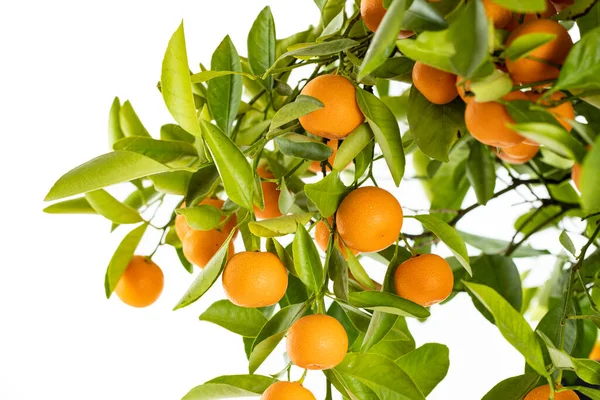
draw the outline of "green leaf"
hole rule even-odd
[[[272,119],[270,127],[270,132],[284,125],[312,112],[324,107],[323,103],[312,97],[304,95],[299,95],[294,102],[287,104],[276,112]]]
[[[493,157],[488,148],[479,142],[473,142],[471,145],[471,151],[467,163],[467,177],[471,185],[475,191],[478,203],[484,205],[493,197],[496,183],[496,169]]]
[[[600,90],[600,53],[598,50],[598,43],[600,40],[600,27],[596,27],[581,38],[581,40],[575,44],[569,53],[561,69],[559,77],[556,83],[553,87],[553,91],[569,89],[594,90]]]
[[[544,0],[494,0],[495,3],[516,12],[527,12],[532,13],[545,11],[546,7],[546,4]]]
[[[312,217],[312,214],[306,213],[299,213],[297,214],[287,215],[279,217],[267,219],[260,221],[253,221],[248,223],[248,227],[253,234],[259,237],[271,238],[296,233],[298,224],[302,224],[303,225],[309,222]]]
[[[195,302],[210,289],[221,273],[227,260],[227,255],[229,244],[236,230],[232,230],[228,237],[204,268],[203,268],[174,308],[174,310],[183,308]]]
[[[263,75],[275,62],[276,36],[275,29],[275,25],[270,7],[266,6],[259,14],[252,26],[249,33],[247,42],[248,54],[248,62],[251,70],[254,75]],[[266,88],[269,89],[273,86],[273,76],[268,76],[265,81]]]
[[[209,122],[201,121],[203,135],[218,170],[228,197],[234,202],[243,207],[249,210],[253,210],[254,175],[250,165],[241,150],[218,128]]]
[[[349,353],[341,364],[334,368],[334,374],[339,374],[342,378],[347,377],[355,379],[367,386],[376,393],[379,399],[386,400],[419,400],[425,398],[408,374],[392,361],[380,355],[365,353]]]
[[[166,141],[179,141],[194,144],[196,138],[178,125],[174,124],[166,124],[161,127],[160,132],[160,136],[161,140]]]
[[[317,0],[322,4],[318,6],[321,10],[321,26],[325,27],[333,20],[334,16],[338,15],[344,8],[345,0]]]
[[[284,154],[290,156],[305,159],[319,161],[327,160],[332,155],[333,151],[331,148],[319,140],[311,138],[307,136],[295,133],[288,133],[275,139],[280,151]]]
[[[216,207],[209,205],[200,205],[195,207],[179,208],[174,211],[179,215],[183,215],[188,225],[192,228],[198,230],[209,230],[213,229],[219,225],[222,215],[221,211]]]
[[[336,297],[342,300],[347,300],[348,288],[348,264],[341,252],[335,245],[331,246],[334,242],[330,240],[330,245],[328,246],[325,263],[325,268],[328,277],[333,283],[333,292]]]
[[[374,134],[375,140],[381,149],[393,178],[396,186],[399,186],[405,171],[405,158],[399,126],[395,117],[386,104],[374,95],[360,88],[357,92],[357,101],[361,110],[365,116],[368,123]],[[403,0],[396,0],[394,4],[403,2]]]
[[[369,276],[354,254],[346,247],[345,249],[347,260],[348,267],[352,274],[359,284],[365,287],[373,289],[376,287],[373,281]]]
[[[450,151],[456,143],[466,131],[464,120],[464,115],[465,105],[459,97],[450,103],[443,105],[437,105],[430,102],[413,86],[411,88],[408,103],[408,122],[412,133],[419,148],[423,153],[432,158],[444,162],[448,162]]]
[[[228,300],[219,300],[206,309],[206,311],[199,316],[200,320],[214,323],[234,333],[247,337],[256,337],[268,319],[257,309],[241,307],[235,305]]]
[[[126,270],[133,256],[135,251],[145,232],[148,225],[146,224],[142,224],[128,233],[121,242],[110,260],[105,276],[105,289],[106,297],[110,298],[121,277]]]
[[[447,373],[450,365],[449,354],[449,350],[447,346],[436,343],[427,343],[420,347],[405,355],[396,362],[411,378],[423,395],[428,396],[435,387],[443,380]]]
[[[185,142],[159,140],[143,137],[127,137],[118,141],[113,144],[113,149],[118,150],[129,151],[141,154],[147,157],[151,158],[160,163],[166,164],[174,162],[181,161],[183,166],[188,165],[198,157],[198,153],[193,145]]]
[[[552,205],[538,209],[533,209],[519,217],[514,224],[514,228],[522,234],[527,235],[550,227],[557,224],[557,217],[563,214],[563,212],[560,206]]]
[[[339,177],[339,171],[334,170],[331,173],[321,180],[315,183],[305,185],[304,189],[307,196],[317,207],[322,217],[327,218],[334,214],[343,199],[350,189],[343,184]]]
[[[120,109],[121,107],[119,98],[115,97],[109,112],[108,134],[109,142],[109,148],[112,149],[113,144],[120,139],[124,138],[124,134],[121,129],[120,122]]]
[[[584,159],[580,181],[581,199],[583,207],[586,211],[592,213],[600,210],[600,186],[598,183],[598,178],[600,175],[600,138],[599,138]]]
[[[410,6],[412,2],[409,0],[395,0],[387,11],[371,42],[359,70],[357,78],[360,81],[383,64],[389,56],[393,49],[398,36],[402,28],[403,20],[406,11]]]
[[[488,53],[489,32],[488,25],[488,20],[483,2],[479,1],[472,1],[463,5],[453,20],[448,32],[448,39],[455,43],[455,48],[460,49],[450,60],[455,73],[467,79],[471,78],[489,56]]]
[[[581,37],[585,35],[600,25],[600,3],[594,0],[588,0],[580,3],[587,3],[587,5],[594,4],[592,8],[588,10],[586,14],[577,18],[577,24],[579,28]]]
[[[43,212],[50,214],[97,214],[94,208],[93,208],[85,197],[76,198],[56,203],[44,208]]]
[[[351,163],[354,158],[373,140],[374,135],[368,124],[361,124],[353,131],[349,135],[342,143],[339,147],[334,161],[333,168],[339,171],[343,170],[347,165]]]
[[[217,125],[228,136],[230,136],[232,124],[237,114],[241,100],[242,94],[242,78],[238,75],[229,75],[211,79],[208,84],[208,93],[207,97],[209,110]],[[217,48],[213,54],[211,62],[211,71],[230,71],[241,72],[242,70],[240,59],[234,45],[229,36],[226,36]]]
[[[574,245],[571,239],[568,234],[564,229],[559,236],[559,240],[562,246],[570,253],[575,256],[576,256],[576,250]]]
[[[215,165],[213,164],[208,164],[197,170],[197,171],[191,176],[186,197],[186,202],[188,206],[194,206],[212,193],[219,181],[219,175]]]
[[[525,358],[528,363],[535,371],[544,376],[549,375],[546,371],[544,361],[540,344],[536,335],[528,324],[518,311],[513,308],[509,303],[494,290],[486,286],[473,283],[465,282],[464,285],[488,310],[492,315],[500,332],[510,344],[518,350]]]
[[[444,18],[440,15],[436,9],[425,0],[414,0],[410,6],[405,12],[403,17],[402,26],[402,30],[427,31],[436,31],[448,28],[448,24]]]
[[[177,123],[186,131],[196,135],[200,134],[190,77],[183,22],[171,37],[163,59],[161,77],[161,90],[166,106]]]
[[[530,33],[517,37],[510,45],[507,49],[504,56],[512,61],[514,61],[527,55],[534,50],[539,47],[555,39],[557,35],[550,33]]]
[[[587,396],[592,400],[600,400],[600,390],[590,388],[581,386],[576,386],[574,387],[569,387],[568,389],[576,390],[577,391]]]
[[[362,352],[367,352],[383,340],[394,327],[400,317],[395,314],[391,314],[379,311],[375,311],[372,315],[361,349]]]
[[[201,83],[209,81],[216,78],[228,76],[233,75],[237,75],[242,76],[249,79],[254,80],[257,78],[253,75],[242,71],[201,71],[201,72],[191,75],[190,79],[193,84]]]
[[[254,373],[257,369],[271,353],[283,338],[292,324],[302,317],[308,309],[307,303],[293,304],[283,308],[276,313],[263,327],[252,344],[251,353],[249,359],[249,369],[250,373]]]
[[[470,85],[470,90],[475,94],[475,101],[480,102],[496,101],[512,91],[513,85],[510,75],[499,70],[495,69],[491,75],[472,81]]]
[[[569,133],[564,128],[548,123],[522,123],[511,126],[512,128],[525,137],[546,146],[560,155],[574,160],[581,163],[586,153],[585,148]]]
[[[459,233],[466,243],[480,250],[486,254],[496,254],[505,252],[510,243],[504,240],[496,239],[475,235],[460,231],[457,232]],[[539,250],[527,245],[522,245],[510,256],[514,258],[525,257],[538,257],[536,256],[551,254],[546,250]]]
[[[157,191],[168,194],[179,195],[185,195],[188,189],[189,183],[191,179],[192,173],[188,171],[174,171],[153,175],[149,177]]]
[[[228,399],[240,397],[248,397],[260,395],[272,384],[277,381],[270,377],[258,375],[231,375],[229,376],[222,376],[209,381],[192,389],[181,400],[201,400],[224,399]]]
[[[115,184],[136,179],[163,172],[169,171],[168,167],[140,154],[126,151],[116,151],[98,157],[79,166],[66,173],[57,181],[46,196],[45,201],[50,201],[88,192]]]
[[[391,293],[372,291],[364,291],[360,292],[354,292],[349,294],[349,303],[357,307],[403,316],[418,318],[425,318],[430,315],[429,311],[425,308],[408,300]]]
[[[396,45],[401,52],[407,57],[413,60],[422,62],[447,72],[454,73],[454,67],[450,61],[456,54],[455,44],[450,41],[448,36],[449,30],[435,32],[427,31],[419,34],[416,39],[408,39],[398,40]]]
[[[469,258],[465,243],[456,230],[438,217],[434,215],[418,215],[410,217],[416,219],[423,224],[424,227],[429,230],[441,240],[445,244],[446,244],[460,263],[467,271],[471,276],[472,273],[469,261]]]
[[[293,260],[286,249],[274,238],[268,238],[266,242],[266,250],[276,255],[281,261],[289,272],[296,277],[298,276],[293,263]],[[289,304],[294,304],[293,302]]]
[[[327,25],[319,37],[318,40],[322,41],[335,35],[340,32],[342,28],[345,21],[345,10],[342,9]]]
[[[313,240],[302,224],[298,223],[297,228],[293,242],[293,252],[294,266],[300,280],[314,293],[319,293],[324,283],[323,266],[322,266],[318,251]]]
[[[120,109],[119,117],[120,125],[121,129],[126,137],[139,136],[150,137],[150,135],[140,120],[129,101],[125,101]]]
[[[502,381],[493,387],[481,400],[522,400],[526,394],[536,387],[540,378],[540,375],[533,373],[526,374],[509,378]]]
[[[289,191],[287,187],[286,180],[282,179],[279,189],[280,193],[278,201],[278,206],[282,214],[287,214],[295,203],[295,199],[293,194]]]
[[[583,380],[588,383],[595,385],[600,385],[600,363],[594,360],[586,359],[579,359],[573,358],[572,360],[575,371],[578,376]]]
[[[85,198],[93,209],[99,214],[113,222],[119,224],[134,224],[144,221],[137,210],[125,204],[120,202],[103,189],[99,189],[85,194]]]

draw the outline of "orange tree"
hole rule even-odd
[[[600,364],[587,358],[597,337],[600,252],[594,251],[600,227],[600,138],[600,5],[594,0],[549,1],[541,0],[412,0],[314,0],[322,12],[319,24],[286,38],[278,38],[270,8],[261,11],[248,34],[248,57],[241,57],[228,36],[215,50],[209,67],[190,72],[182,24],[168,42],[158,88],[175,122],[162,126],[159,138],[149,135],[130,104],[115,99],[110,110],[109,137],[111,151],[73,169],[58,180],[47,195],[48,213],[90,213],[104,216],[116,226],[133,225],[109,262],[105,282],[107,298],[115,291],[124,302],[135,307],[149,306],[163,289],[163,271],[151,261],[153,254],[133,254],[147,230],[161,231],[159,246],[172,246],[190,274],[197,264],[199,273],[174,309],[196,303],[221,277],[228,298],[208,306],[200,318],[243,336],[250,374],[219,377],[191,389],[185,400],[254,395],[268,399],[315,398],[299,381],[289,383],[291,367],[323,371],[329,399],[335,389],[348,399],[424,399],[445,376],[449,365],[447,347],[432,343],[416,348],[405,319],[427,319],[430,307],[466,291],[481,314],[525,357],[525,373],[499,383],[483,398],[509,400],[540,398],[600,398]],[[498,239],[471,235],[454,228],[469,212],[521,187],[535,195],[530,211],[517,219],[513,238]],[[405,214],[395,196],[377,185],[372,166],[383,163],[396,186],[403,181],[407,154],[430,201],[429,212]],[[542,287],[523,289],[514,257],[554,256],[556,272]],[[581,231],[555,230],[563,248],[535,249],[526,242],[533,234],[575,219],[584,220]],[[285,337],[288,355],[280,373],[261,375],[254,373]],[[169,222],[157,227],[153,214],[170,195],[182,197]],[[382,285],[372,280],[360,263],[369,256],[388,266]],[[534,298],[545,314],[533,330],[523,317]],[[103,188],[130,181],[136,190],[120,201]],[[412,218],[422,225],[422,232],[403,232],[403,218]],[[455,256],[445,259],[435,254],[439,245],[446,245]],[[462,204],[470,188],[476,193],[477,204]],[[586,244],[578,250],[569,235],[585,236]],[[246,251],[234,250],[233,239],[240,233]],[[573,44],[569,29],[580,31],[580,40]],[[405,92],[395,93],[394,81],[404,82]],[[320,253],[310,233],[316,229]],[[289,79],[298,68],[303,79]]]

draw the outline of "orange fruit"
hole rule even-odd
[[[277,256],[269,252],[250,252],[246,251],[234,255],[225,266],[222,277],[223,287],[228,298],[233,304],[243,307],[255,308],[269,306],[277,303],[285,294],[288,283],[288,276],[286,268]]]
[[[550,395],[550,388],[548,384],[544,385],[536,388],[531,391],[525,396],[524,400],[548,400]],[[566,390],[568,391],[555,392],[554,400],[579,400],[579,396],[575,392],[571,390]]]
[[[313,79],[302,89],[301,94],[313,97],[324,103],[324,107],[299,118],[300,123],[305,130],[310,133],[317,136],[332,139],[343,139],[364,121],[364,116],[360,109],[356,100],[356,89],[352,82],[348,79],[339,75],[322,75]]]
[[[554,114],[554,115],[560,124],[569,132],[572,130],[572,125],[567,121],[571,120],[575,120],[575,112],[573,106],[571,102],[565,102],[555,107],[551,107],[547,110]],[[548,100],[543,100],[540,104],[547,106],[553,102],[557,102],[566,97],[562,92],[554,92],[550,97],[551,102],[546,101]],[[526,92],[527,97],[533,102],[537,102],[544,93],[540,93],[535,91]]]
[[[450,102],[458,96],[456,84],[456,75],[440,70],[420,62],[416,62],[413,68],[412,73],[413,82],[416,87],[431,103],[438,104],[446,104]]]
[[[401,206],[396,198],[386,190],[376,187],[363,187],[354,190],[347,195],[341,203],[336,213],[336,228],[346,246],[361,252],[375,252],[385,249],[396,241],[400,233],[403,222],[403,214]]]
[[[327,315],[319,314],[315,314],[299,318],[290,328],[287,334],[286,346],[288,355],[293,363],[299,367],[311,370],[321,370],[333,368],[339,364],[344,358],[348,349],[348,339],[347,334],[344,328],[338,320]]]
[[[254,206],[254,211],[257,218],[262,219],[267,219],[282,216],[282,214],[279,208],[279,198],[280,192],[277,187],[277,183],[273,182],[261,182],[264,201],[264,209],[260,210],[258,207]],[[261,178],[270,179],[276,178],[275,176],[269,171],[263,167],[260,167],[256,169],[258,174]]]
[[[507,147],[514,146],[522,142],[525,139],[515,131],[507,127],[506,124],[515,124],[505,106],[497,102],[483,102],[469,101],[465,111],[465,120],[467,128],[474,138],[483,143],[495,147]],[[505,95],[502,99],[506,101],[521,100],[527,100],[527,96],[518,90]]]
[[[228,237],[227,233],[212,229],[207,231],[193,230],[189,231],[182,241],[182,247],[185,258],[190,262],[201,268],[204,268]],[[232,257],[234,253],[234,249],[233,240],[230,240],[228,248],[228,258]]]
[[[600,342],[596,342],[591,352],[590,353],[588,358],[596,361],[600,360]]]
[[[124,303],[133,307],[141,308],[146,307],[154,303],[159,297],[162,292],[164,285],[164,276],[162,270],[150,259],[143,256],[135,255],[128,264],[127,268],[121,277],[115,289],[116,294]]]
[[[513,16],[512,11],[496,3],[492,0],[483,0],[483,3],[487,17],[493,21],[494,27],[498,29],[502,29],[506,27],[511,21]]]
[[[537,48],[526,56],[514,61],[506,59],[506,65],[513,79],[520,83],[525,84],[554,79],[558,78],[560,71],[557,65],[562,65],[573,45],[572,39],[565,28],[556,21],[544,19],[537,19],[525,23],[515,30],[509,37],[506,44],[508,46],[519,37],[534,33],[548,33],[555,34],[556,38],[549,42]]]
[[[177,235],[180,240],[183,240],[187,234],[192,229],[187,222],[183,215],[178,214],[175,218],[175,230]],[[222,210],[223,206],[225,202],[223,200],[216,198],[206,198],[198,204],[203,205],[210,205]],[[223,225],[222,230],[228,234],[234,229],[237,224],[237,218],[235,214],[228,217],[229,218],[225,224]],[[222,216],[221,221],[225,220],[226,216]],[[180,207],[185,208],[185,203]],[[237,230],[233,237],[237,236]]]
[[[327,146],[331,148],[333,151],[332,155],[328,159],[329,165],[333,166],[339,145],[339,141],[334,139],[327,141]],[[313,161],[310,165],[308,169],[312,172],[316,174],[322,172],[321,163],[320,161]],[[328,165],[325,171],[330,171],[331,169]]]
[[[402,297],[426,307],[436,304],[446,299],[452,292],[454,281],[453,273],[448,263],[441,257],[434,254],[422,254],[414,257],[400,264],[396,270],[394,278],[395,289],[398,296]]]
[[[582,165],[578,163],[575,163],[572,168],[571,176],[574,183],[578,190],[580,190],[580,181],[582,170]]]
[[[387,11],[384,7],[383,0],[362,0],[360,10],[363,21],[365,25],[370,31],[375,32],[379,26],[383,18]]]
[[[330,232],[329,228],[326,223],[321,220],[316,224],[315,231],[315,240],[318,246],[322,251],[326,252],[328,247],[329,241]],[[336,233],[336,238],[339,249],[345,259],[347,258],[346,247],[343,243],[339,236]],[[332,226],[333,220],[333,216],[326,219],[329,223],[329,226]],[[358,254],[360,252],[354,249],[350,249],[354,255]]]
[[[523,142],[514,146],[502,148],[499,153],[496,151],[496,155],[501,159],[509,163],[514,164],[523,164],[529,161],[535,157],[539,151],[539,144],[531,144]]]
[[[271,384],[262,395],[260,400],[284,400],[288,399],[299,400],[316,400],[315,396],[298,382],[291,382],[282,381]]]
[[[470,91],[470,85],[471,81],[469,80],[463,83],[464,78],[457,76],[456,79],[456,85],[458,94],[465,103],[467,103],[472,100],[475,96],[467,96],[465,92]]]

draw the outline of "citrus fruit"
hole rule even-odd
[[[506,45],[507,47],[518,38],[522,36],[534,33],[547,33],[557,35],[554,39],[547,43],[533,50],[529,54],[514,61],[506,58],[506,65],[513,79],[518,82],[524,84],[539,82],[558,78],[560,72],[559,68],[563,63],[573,45],[572,39],[565,28],[556,21],[545,19],[537,19],[525,23],[512,32],[507,41]]]
[[[392,194],[382,188],[374,187],[361,187],[350,192],[341,203],[336,214],[336,227],[345,245],[360,252],[375,252],[385,249],[397,240],[403,223],[403,213],[400,204]]]
[[[573,181],[578,190],[580,190],[580,180],[582,171],[582,167],[580,163],[575,163],[572,168],[571,175]]]
[[[333,151],[332,155],[328,159],[329,166],[333,166],[339,145],[339,141],[334,139],[327,141],[327,146],[331,148]],[[313,161],[310,165],[308,169],[312,172],[316,174],[322,172],[321,163],[320,161]],[[325,171],[330,171],[331,169],[328,165]]]
[[[465,93],[470,90],[470,85],[471,81],[470,80],[466,80],[463,84],[464,78],[457,76],[456,79],[456,84],[457,92],[458,94],[465,103],[467,103],[472,100],[473,100],[474,96],[469,96]]]
[[[506,124],[515,124],[515,122],[510,116],[506,107],[498,102],[477,102],[473,100],[468,102],[465,112],[465,120],[467,128],[474,138],[484,144],[496,147],[508,147],[516,145],[522,142],[524,138]],[[521,100],[527,100],[527,96],[523,93],[519,91],[514,91],[501,98],[506,101]]]
[[[379,26],[384,16],[387,11],[384,7],[383,0],[362,0],[360,10],[362,19],[365,25],[370,31],[375,32]]]
[[[287,271],[278,257],[270,252],[246,252],[235,254],[226,264],[222,277],[223,286],[227,296],[232,303],[239,306],[253,308],[269,306],[277,303],[285,294],[288,283]]]
[[[344,77],[339,75],[322,75],[313,79],[302,89],[301,94],[313,97],[317,99],[323,103],[324,107],[299,118],[302,127],[308,132],[314,135],[331,139],[340,139],[344,138],[364,121],[364,116],[361,111],[356,100],[356,90],[351,81]]]
[[[450,102],[458,96],[456,84],[456,75],[443,71],[420,62],[416,62],[412,71],[412,76],[413,82],[416,87],[431,103],[438,104],[446,104]]]
[[[286,346],[288,355],[293,363],[298,367],[313,370],[321,370],[333,368],[339,364],[344,358],[348,349],[348,339],[347,334],[344,328],[338,320],[327,315],[319,314],[315,314],[299,318],[290,328],[287,334]]]
[[[164,285],[164,276],[162,270],[149,258],[137,255],[134,255],[120,279],[115,289],[117,296],[126,304],[134,307],[141,308],[146,307],[154,303],[159,297],[162,292]]]
[[[400,296],[423,306],[428,307],[444,300],[451,294],[454,283],[454,279],[452,271],[448,263],[441,257],[434,254],[424,254],[413,257],[399,265],[394,276],[394,281],[396,293]]]
[[[192,229],[187,222],[184,216],[178,213],[175,218],[175,230],[178,237],[181,241],[186,236],[188,232]],[[237,224],[237,218],[235,214],[229,216],[222,215],[221,222],[227,218],[228,219],[221,229],[224,232],[228,234],[234,229]],[[209,205],[217,208],[220,210],[222,210],[224,204],[223,200],[216,198],[208,198],[203,200],[198,204],[203,205]],[[185,203],[180,207],[185,208]],[[233,237],[237,236],[237,230]]]
[[[316,400],[315,396],[298,382],[291,382],[282,381],[271,384],[259,399],[264,400]]]
[[[182,247],[185,258],[190,262],[201,268],[204,268],[228,237],[227,233],[213,229],[205,231],[197,230],[192,230],[188,232],[182,241]],[[231,258],[234,253],[234,249],[233,240],[230,240],[228,248],[228,257]]]
[[[588,358],[596,361],[600,360],[600,342],[596,342],[591,352],[590,353]]]
[[[264,209],[260,210],[258,207],[254,206],[254,211],[257,218],[266,219],[278,217],[282,215],[278,205],[280,192],[277,187],[277,183],[273,182],[263,182],[261,184],[264,201]],[[256,169],[258,174],[261,178],[270,179],[276,178],[270,171],[269,171],[263,167],[260,167]]]
[[[538,152],[540,146],[536,144],[531,144],[523,142],[514,146],[502,148],[499,153],[496,151],[496,155],[501,159],[509,163],[514,164],[523,164],[533,159]]]
[[[548,400],[550,395],[550,388],[547,384],[536,388],[531,391],[525,396],[524,400]],[[554,400],[579,400],[579,396],[575,392],[571,390],[566,390],[568,391],[555,392]]]
[[[319,248],[323,251],[327,251],[328,246],[329,242],[330,230],[326,223],[321,220],[315,225],[315,240]],[[336,238],[338,247],[344,258],[347,258],[346,249],[342,241],[336,233]],[[328,223],[329,221],[329,226],[332,226],[333,220],[333,216],[327,218]],[[354,249],[350,249],[354,255],[358,254],[360,252]]]
[[[572,104],[569,100],[556,106],[548,108],[548,111],[552,113],[563,127],[570,132],[572,127],[568,120],[575,120],[575,112]],[[550,97],[550,101],[542,99],[541,104],[545,106],[549,106],[554,102],[558,102],[567,96],[561,92],[554,92]],[[527,97],[533,102],[537,102],[544,93],[533,91],[526,92]]]
[[[506,27],[511,21],[513,16],[512,11],[496,3],[492,0],[483,0],[483,3],[487,17],[493,21],[494,27],[498,29],[502,29]]]

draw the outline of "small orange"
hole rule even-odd
[[[264,209],[260,210],[258,207],[254,206],[254,211],[257,218],[262,219],[267,219],[282,216],[282,214],[279,208],[279,200],[280,192],[277,187],[277,183],[273,182],[261,182],[264,201]],[[260,167],[256,169],[258,174],[261,178],[270,179],[276,178],[270,171],[269,171],[263,167]]]
[[[271,384],[262,395],[260,400],[284,400],[288,399],[292,400],[316,400],[315,396],[298,382],[291,382],[282,381]]]
[[[365,25],[370,31],[375,32],[379,26],[381,22],[387,11],[384,7],[383,0],[361,0],[360,10],[362,19]]]
[[[403,222],[403,214],[401,206],[396,198],[386,190],[376,187],[361,187],[350,192],[341,203],[336,214],[336,227],[345,245],[360,252],[375,252],[385,249],[396,241],[400,233]]]
[[[133,307],[141,308],[146,307],[154,303],[159,297],[162,292],[164,285],[164,276],[162,270],[150,259],[146,257],[135,255],[128,264],[127,268],[121,277],[115,289],[116,294],[124,303]]]
[[[329,165],[333,166],[339,145],[339,140],[333,140],[327,141],[327,146],[331,148],[333,151],[332,155],[328,159]],[[313,173],[317,174],[322,172],[321,162],[317,161],[313,161],[310,165],[308,169]],[[325,171],[331,171],[331,167],[327,166]]]
[[[544,385],[536,388],[531,391],[525,396],[524,400],[548,400],[550,396],[550,388],[548,384]],[[579,400],[579,396],[575,392],[571,390],[566,390],[568,391],[555,392],[554,400]]]
[[[496,155],[501,159],[509,163],[514,164],[523,164],[529,161],[535,157],[539,151],[539,144],[531,144],[523,142],[514,146],[502,148],[499,153],[496,151]]]
[[[426,254],[416,256],[400,264],[396,270],[394,278],[395,289],[398,296],[402,297],[426,307],[436,304],[446,299],[452,292],[454,281],[453,273],[448,263],[441,257],[434,254]]]
[[[288,283],[288,275],[284,265],[277,256],[269,252],[250,252],[246,251],[237,254],[230,259],[226,265],[222,277],[223,287],[227,296],[232,303],[242,307],[256,308],[269,306],[277,303],[285,294]]]
[[[506,58],[506,65],[513,79],[518,82],[525,84],[554,79],[558,78],[560,71],[558,67],[563,64],[569,52],[573,45],[572,39],[566,29],[556,21],[545,19],[537,19],[525,23],[515,30],[509,37],[505,46],[509,46],[513,41],[522,36],[534,33],[548,33],[555,34],[556,38],[549,42],[537,48],[526,56],[514,61]]]
[[[483,102],[469,101],[465,111],[465,120],[467,128],[473,137],[484,144],[496,147],[507,147],[514,146],[522,142],[524,138],[514,130],[507,127],[507,124],[514,124],[515,122],[511,117],[505,106],[496,101],[488,102]],[[523,93],[519,91],[515,91],[504,96],[503,100],[507,101],[522,100],[527,100],[527,96]]]
[[[328,226],[321,220],[316,224],[315,231],[315,240],[319,248],[323,251],[327,251],[328,246],[329,242],[330,231]],[[346,249],[340,237],[336,234],[337,243],[338,247],[344,258],[347,258]],[[333,216],[326,219],[329,222],[329,226],[331,226],[333,222]],[[354,249],[350,249],[354,255],[358,254],[360,252]]]
[[[301,318],[291,326],[287,334],[286,346],[288,355],[293,363],[299,367],[311,370],[321,370],[333,368],[342,362],[348,349],[348,337],[344,328],[338,320],[327,315],[319,314],[306,316]]]
[[[571,102],[568,101],[548,109],[556,118],[561,125],[569,132],[572,130],[572,127],[568,120],[575,120],[575,112],[573,106]],[[532,102],[537,102],[544,93],[540,93],[535,91],[530,91],[525,93]],[[558,91],[553,93],[550,97],[551,102],[557,102],[566,97],[563,93]],[[546,100],[542,100],[541,104],[546,106],[552,104]]]
[[[301,94],[313,97],[324,103],[324,107],[299,118],[300,123],[305,130],[310,133],[317,136],[332,139],[342,139],[347,136],[364,121],[364,116],[358,105],[356,98],[356,89],[353,83],[348,79],[339,75],[332,75],[329,74],[316,77],[312,80],[302,89]]]
[[[416,87],[431,103],[438,104],[446,104],[450,102],[458,96],[456,84],[456,75],[443,71],[420,62],[416,62],[412,71],[412,76],[413,82]]]
[[[178,213],[175,218],[175,230],[178,237],[181,241],[186,236],[188,232],[192,229],[187,222],[184,216]],[[224,204],[223,200],[216,198],[207,198],[200,202],[200,205],[210,205],[222,210]],[[237,224],[237,218],[235,214],[232,214],[222,228],[222,230],[228,234],[234,229]],[[226,216],[222,216],[221,221],[225,220]],[[180,207],[185,208],[185,203]],[[233,237],[237,236],[237,230]]]
[[[600,342],[596,342],[592,350],[589,355],[588,359],[599,361],[600,359]]]
[[[457,76],[456,79],[456,85],[458,94],[465,103],[467,103],[472,100],[473,100],[474,96],[467,96],[466,92],[470,90],[470,86],[471,82],[472,81],[468,80],[463,83],[464,78]]]
[[[496,29],[502,29],[506,27],[511,21],[513,16],[512,11],[496,3],[492,0],[483,0],[483,3],[487,17],[492,20],[493,24]]]
[[[190,262],[201,268],[204,268],[228,237],[227,233],[212,229],[207,231],[192,230],[186,235],[182,241],[182,247],[185,258]],[[233,240],[230,240],[228,248],[228,258],[232,257],[234,253],[234,249]]]

